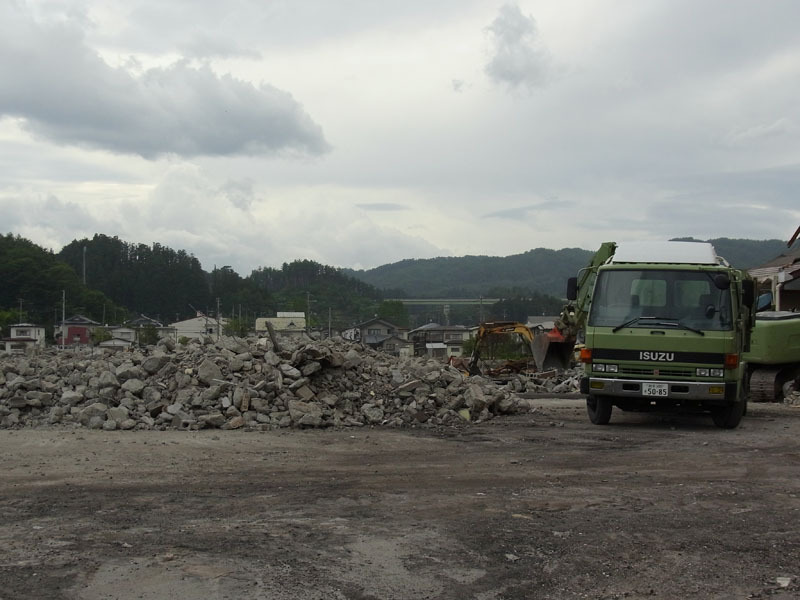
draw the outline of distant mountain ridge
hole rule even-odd
[[[566,290],[566,280],[587,265],[594,251],[577,248],[552,249],[536,248],[523,253],[505,257],[483,256],[443,257],[428,259],[408,259],[367,270],[347,270],[349,274],[387,293],[409,297],[463,297],[492,296],[493,290],[524,289],[563,298]],[[757,240],[722,238],[699,240],[692,238],[673,238],[673,241],[706,241],[713,244],[718,254],[735,267],[748,269],[768,261],[782,252],[787,245],[781,240]]]

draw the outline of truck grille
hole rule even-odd
[[[657,376],[672,377],[690,377],[694,375],[694,371],[691,369],[669,368],[657,368],[659,369],[649,368],[624,367],[620,369],[620,373],[624,375],[641,376],[639,375],[654,376],[657,369],[658,373]]]

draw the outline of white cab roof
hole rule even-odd
[[[688,242],[666,241],[640,242],[620,242],[610,262],[615,263],[674,263],[718,265],[720,262],[712,244],[704,242]]]

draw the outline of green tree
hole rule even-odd
[[[377,312],[378,317],[400,327],[408,327],[409,321],[409,315],[408,311],[403,303],[399,301],[388,301],[384,300],[378,305]]]
[[[248,322],[243,319],[235,318],[229,320],[223,328],[223,333],[228,336],[246,337],[249,332],[249,327]]]
[[[11,310],[4,310],[0,309],[0,336],[3,336],[9,334],[9,326],[18,323],[18,312]]]
[[[99,345],[100,343],[113,339],[110,333],[106,328],[97,327],[92,330],[91,335],[92,345]]]
[[[159,338],[158,331],[155,326],[151,325],[146,325],[139,330],[138,340],[141,346],[153,345],[157,343]]]

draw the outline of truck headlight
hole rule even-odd
[[[710,376],[713,377],[723,377],[724,375],[724,369],[710,369]]]
[[[609,364],[611,365],[607,365],[606,370],[607,372],[616,373],[618,372],[618,365],[614,364]]]
[[[606,365],[604,364],[593,364],[593,370],[597,372],[605,372],[606,370]]]
[[[696,375],[699,376],[704,377],[708,377],[709,375],[709,369],[707,368],[697,368],[696,371]]]

